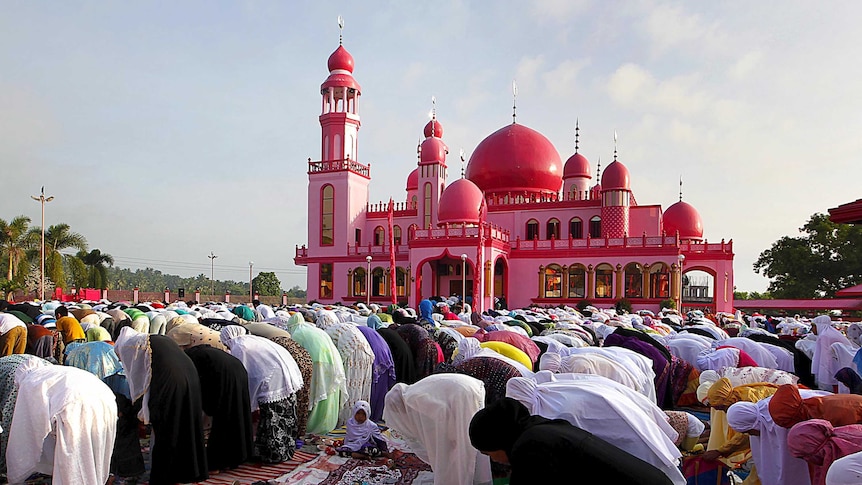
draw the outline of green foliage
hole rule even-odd
[[[175,275],[165,274],[158,270],[150,268],[132,270],[127,268],[106,267],[108,288],[125,289],[131,289],[136,287],[145,292],[161,292],[167,287],[174,291],[180,288],[185,288],[188,294],[200,288],[203,293],[208,293],[211,286],[211,281],[208,276],[202,273],[195,277],[186,278]],[[214,290],[217,295],[223,295],[227,291],[237,295],[247,295],[249,291],[248,282],[227,281],[214,281]]]
[[[676,309],[676,301],[672,299],[664,299],[660,304],[660,308]]]
[[[734,300],[752,300],[773,299],[773,298],[769,291],[763,292],[764,293],[756,292],[746,292],[734,291]]]
[[[72,255],[62,255],[61,251],[69,249],[76,249],[82,251],[87,251],[87,242],[83,235],[72,232],[68,224],[63,223],[47,227],[45,234],[45,253],[46,275],[60,287],[64,289],[68,287],[64,265],[65,260],[76,257]],[[41,228],[32,228],[30,231],[30,238],[41,237]]]
[[[626,298],[621,298],[623,299],[618,300],[615,305],[615,309],[618,314],[628,313],[632,313],[632,305],[630,301]]]
[[[839,290],[862,282],[862,225],[835,224],[829,220],[826,214],[814,213],[800,230],[802,235],[798,237],[783,236],[769,248],[761,253],[754,265],[754,270],[770,279],[768,290],[772,297],[797,299],[831,297]]]
[[[260,272],[252,281],[253,290],[262,296],[276,296],[281,295],[282,290],[280,281],[279,280],[274,272]]]
[[[107,266],[113,266],[114,260],[110,254],[103,253],[98,249],[94,249],[88,253],[84,251],[79,251],[75,258],[81,261],[85,266],[89,268],[87,272],[88,276],[88,287],[93,288],[104,289],[108,288]]]
[[[29,266],[27,259],[27,250],[31,248],[34,242],[29,230],[30,218],[20,214],[9,222],[0,218],[0,257],[5,269],[7,280],[12,280],[22,283]]]
[[[307,291],[303,289],[300,286],[296,285],[290,289],[286,291],[288,298],[298,298],[305,299],[307,296]]]

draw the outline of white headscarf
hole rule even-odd
[[[115,343],[114,349],[122,363],[129,387],[133,403],[143,396],[142,407],[137,416],[146,424],[150,423],[149,407],[150,387],[152,372],[152,353],[148,334],[139,332],[129,326],[123,327]]]
[[[831,390],[833,385],[839,385],[838,381],[834,376],[839,369],[833,364],[831,345],[836,342],[851,345],[849,340],[836,329],[832,325],[831,318],[827,315],[821,315],[811,320],[817,329],[817,334],[816,345],[813,356],[811,368],[819,387],[827,390]]]
[[[435,485],[488,484],[492,482],[489,459],[472,447],[469,435],[469,425],[474,414],[484,407],[485,391],[483,382],[464,374],[433,374],[409,386],[402,383],[397,384],[386,394],[384,413],[385,422],[404,437],[417,456],[432,467]]]
[[[734,337],[722,340],[717,340],[713,343],[713,347],[726,346],[737,348],[747,353],[760,367],[771,368],[777,368],[778,364],[773,354],[763,347],[772,346],[768,344],[763,344],[747,338],[741,337]]]
[[[721,349],[709,349],[702,351],[698,356],[695,366],[699,371],[710,370],[719,370],[725,367],[737,367],[740,356],[740,350],[736,348],[723,348]]]

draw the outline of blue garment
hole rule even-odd
[[[105,342],[97,341],[92,342],[70,344],[66,350],[66,357],[64,361],[65,365],[75,367],[89,372],[95,375],[100,379],[113,375],[122,371],[123,367],[115,351],[113,346]]]
[[[426,320],[429,322],[434,322],[432,317],[434,305],[430,300],[426,299],[420,302],[419,309],[419,316],[420,320]]]
[[[853,362],[856,366],[857,367],[857,371],[861,376],[862,374],[862,349],[860,349],[856,354],[854,357]]]
[[[375,314],[371,314],[367,319],[367,327],[372,328],[370,329],[376,330],[382,327],[382,322],[379,317]]]

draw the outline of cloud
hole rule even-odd
[[[649,11],[641,23],[641,28],[650,41],[653,53],[657,55],[672,51],[676,54],[685,49],[689,49],[693,52],[717,52],[727,45],[728,39],[719,27],[718,23],[706,23],[700,15],[687,13],[681,7],[662,5],[650,7]]]
[[[576,81],[579,74],[590,63],[588,59],[582,59],[574,60],[570,59],[563,61],[553,69],[542,74],[541,77],[544,83],[546,91],[550,94],[558,96],[563,95],[571,96],[573,92],[581,91],[576,87]]]
[[[548,21],[556,23],[565,23],[573,20],[582,13],[588,10],[592,2],[588,0],[533,0],[531,13],[540,21]]]
[[[735,63],[731,66],[728,72],[728,77],[734,81],[742,81],[748,79],[749,75],[757,68],[760,63],[762,57],[762,53],[758,51],[753,51],[745,54]]]
[[[522,58],[516,68],[514,76],[514,80],[517,84],[519,91],[523,90],[529,92],[536,91],[538,84],[538,79],[542,68],[546,60],[542,54],[534,57],[526,57]]]

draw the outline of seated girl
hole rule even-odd
[[[390,457],[386,440],[382,434],[377,424],[369,419],[371,413],[370,406],[367,401],[360,400],[355,403],[352,409],[352,417],[348,419],[346,426],[346,434],[343,445],[335,449],[340,456],[358,459],[369,459],[381,456]]]

